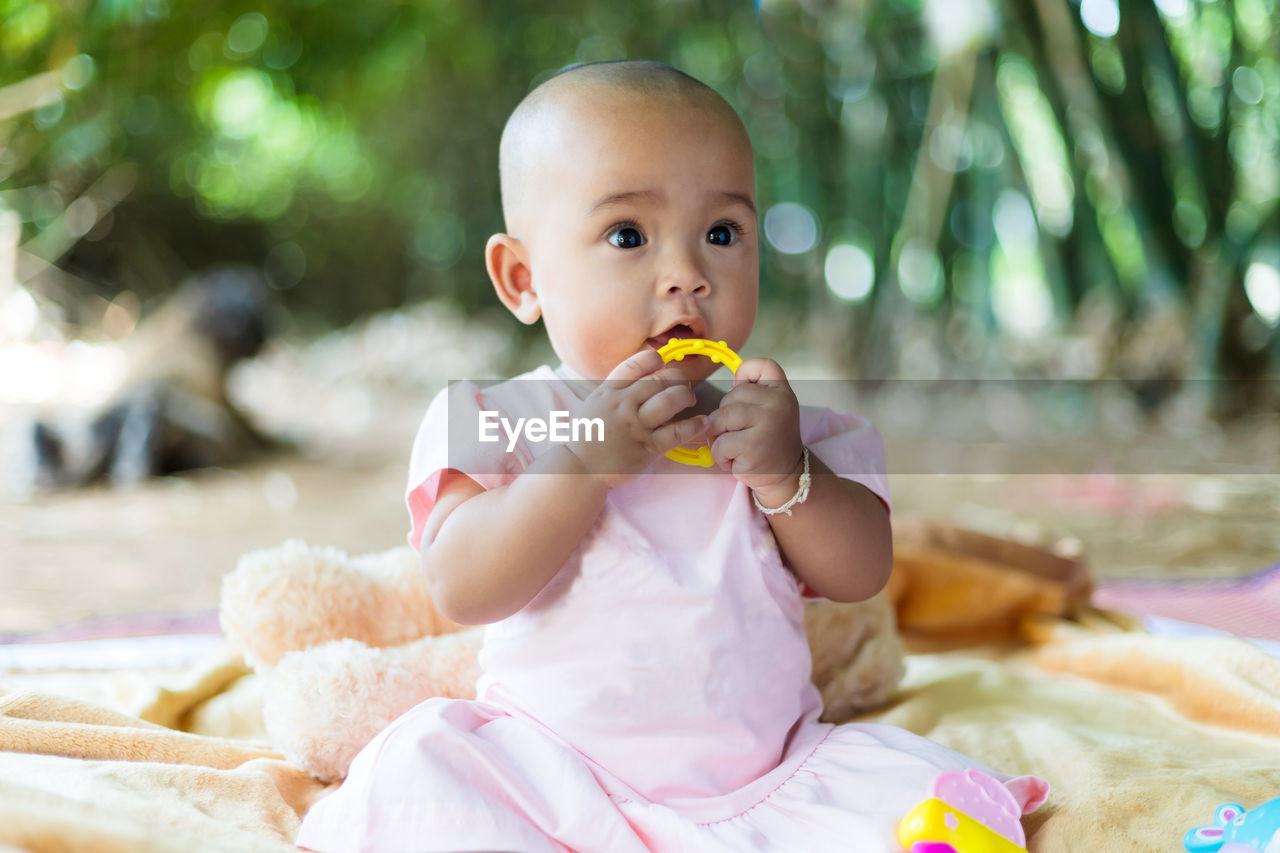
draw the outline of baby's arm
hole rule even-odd
[[[574,454],[561,444],[540,455],[513,483],[487,490],[461,472],[447,471],[437,503],[428,519],[422,542],[422,563],[433,599],[443,614],[464,625],[494,622],[516,612],[535,596],[569,557],[602,509],[609,489],[605,482],[590,475]]]
[[[879,498],[866,487],[835,475],[819,458],[810,455],[811,488],[806,501],[791,508],[791,514],[780,513],[767,516],[782,555],[799,579],[819,595],[837,601],[860,601],[875,595],[887,582],[892,565],[892,545],[888,511]],[[763,507],[781,507],[797,492],[803,467],[798,403],[779,365],[768,359],[750,359],[739,366],[734,385],[712,417],[713,455],[720,467],[751,488]]]
[[[639,474],[662,452],[697,437],[709,426],[705,417],[670,422],[673,416],[695,402],[687,383],[672,383],[678,372],[662,370],[662,358],[648,349],[626,360],[586,399],[575,414],[604,420],[603,440],[556,446],[540,455],[512,483],[487,490],[461,472],[446,470],[421,541],[422,564],[434,601],[444,615],[465,625],[498,621],[518,611],[541,590],[573,553],[603,508],[608,492]]]
[[[797,577],[816,593],[834,601],[859,601],[872,597],[884,587],[892,567],[892,542],[888,511],[879,498],[865,486],[837,476],[819,459],[810,454],[811,486],[809,497],[803,504],[793,507],[790,517],[784,513],[767,516],[780,550]],[[794,475],[776,486],[754,490],[761,503],[767,507],[781,506],[796,492],[800,471],[799,467]]]

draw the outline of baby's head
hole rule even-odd
[[[647,346],[656,348],[672,337],[703,337],[724,341],[736,351],[746,342],[756,317],[759,266],[752,152],[747,135],[735,111],[713,89],[659,62],[624,61],[575,66],[545,81],[524,99],[507,122],[499,149],[505,233],[492,235],[486,248],[487,269],[502,302],[525,324],[542,318],[556,353],[571,368],[589,379],[603,379],[618,363]],[[679,364],[690,379],[704,379],[717,365],[697,357]]]

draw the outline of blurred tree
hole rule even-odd
[[[857,362],[872,375],[903,371],[910,330],[934,329],[942,361],[991,367],[1027,354],[1040,368],[1087,376],[1108,370],[1136,376],[1261,376],[1274,366],[1280,305],[1280,41],[1274,0],[1161,0],[1121,4],[1113,0],[779,0],[764,4],[764,24],[795,80],[819,77],[839,103],[839,122],[795,108],[800,137],[838,152],[835,157],[802,156],[797,163],[827,176],[819,216],[868,251],[865,234],[873,238],[875,255],[856,270],[873,281],[850,286],[847,265],[831,262],[841,234],[827,239],[826,283],[854,306]],[[1054,354],[1086,306],[1110,305],[1120,333],[1102,363],[1071,364]],[[972,346],[975,337],[1020,341],[1021,347]],[[824,57],[792,50],[802,42],[824,47]]]
[[[496,169],[497,143],[506,115],[531,87],[570,62],[636,57],[664,60],[713,85],[742,113],[757,149],[766,314],[837,343],[851,369],[876,376],[1031,371],[1062,375],[1261,375],[1273,366],[1280,313],[1280,39],[1273,0],[759,0],[690,0],[641,6],[519,0],[501,6],[445,0],[416,4],[338,4],[321,0],[214,1],[195,10],[163,0],[107,0],[79,5],[40,0],[0,0],[0,204],[20,219],[17,279],[72,312],[132,292],[145,301],[171,290],[187,271],[227,260],[256,264],[297,315],[332,322],[441,294],[476,312],[492,305],[483,274],[483,239],[501,226]]]

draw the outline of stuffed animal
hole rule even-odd
[[[416,553],[406,547],[352,559],[337,549],[290,541],[279,547],[247,553],[223,580],[220,616],[223,631],[263,680],[264,722],[272,742],[292,762],[326,783],[343,779],[354,755],[391,721],[429,697],[474,698],[482,629],[464,627],[445,618],[432,603]],[[888,596],[884,592],[867,601],[849,604],[818,600],[806,604],[805,619],[813,660],[813,679],[824,699],[824,720],[839,722],[886,701],[904,674],[904,655]]]

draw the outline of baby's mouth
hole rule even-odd
[[[673,339],[685,339],[697,337],[692,328],[684,324],[678,324],[656,336],[647,339],[646,344],[655,349],[659,349]]]

